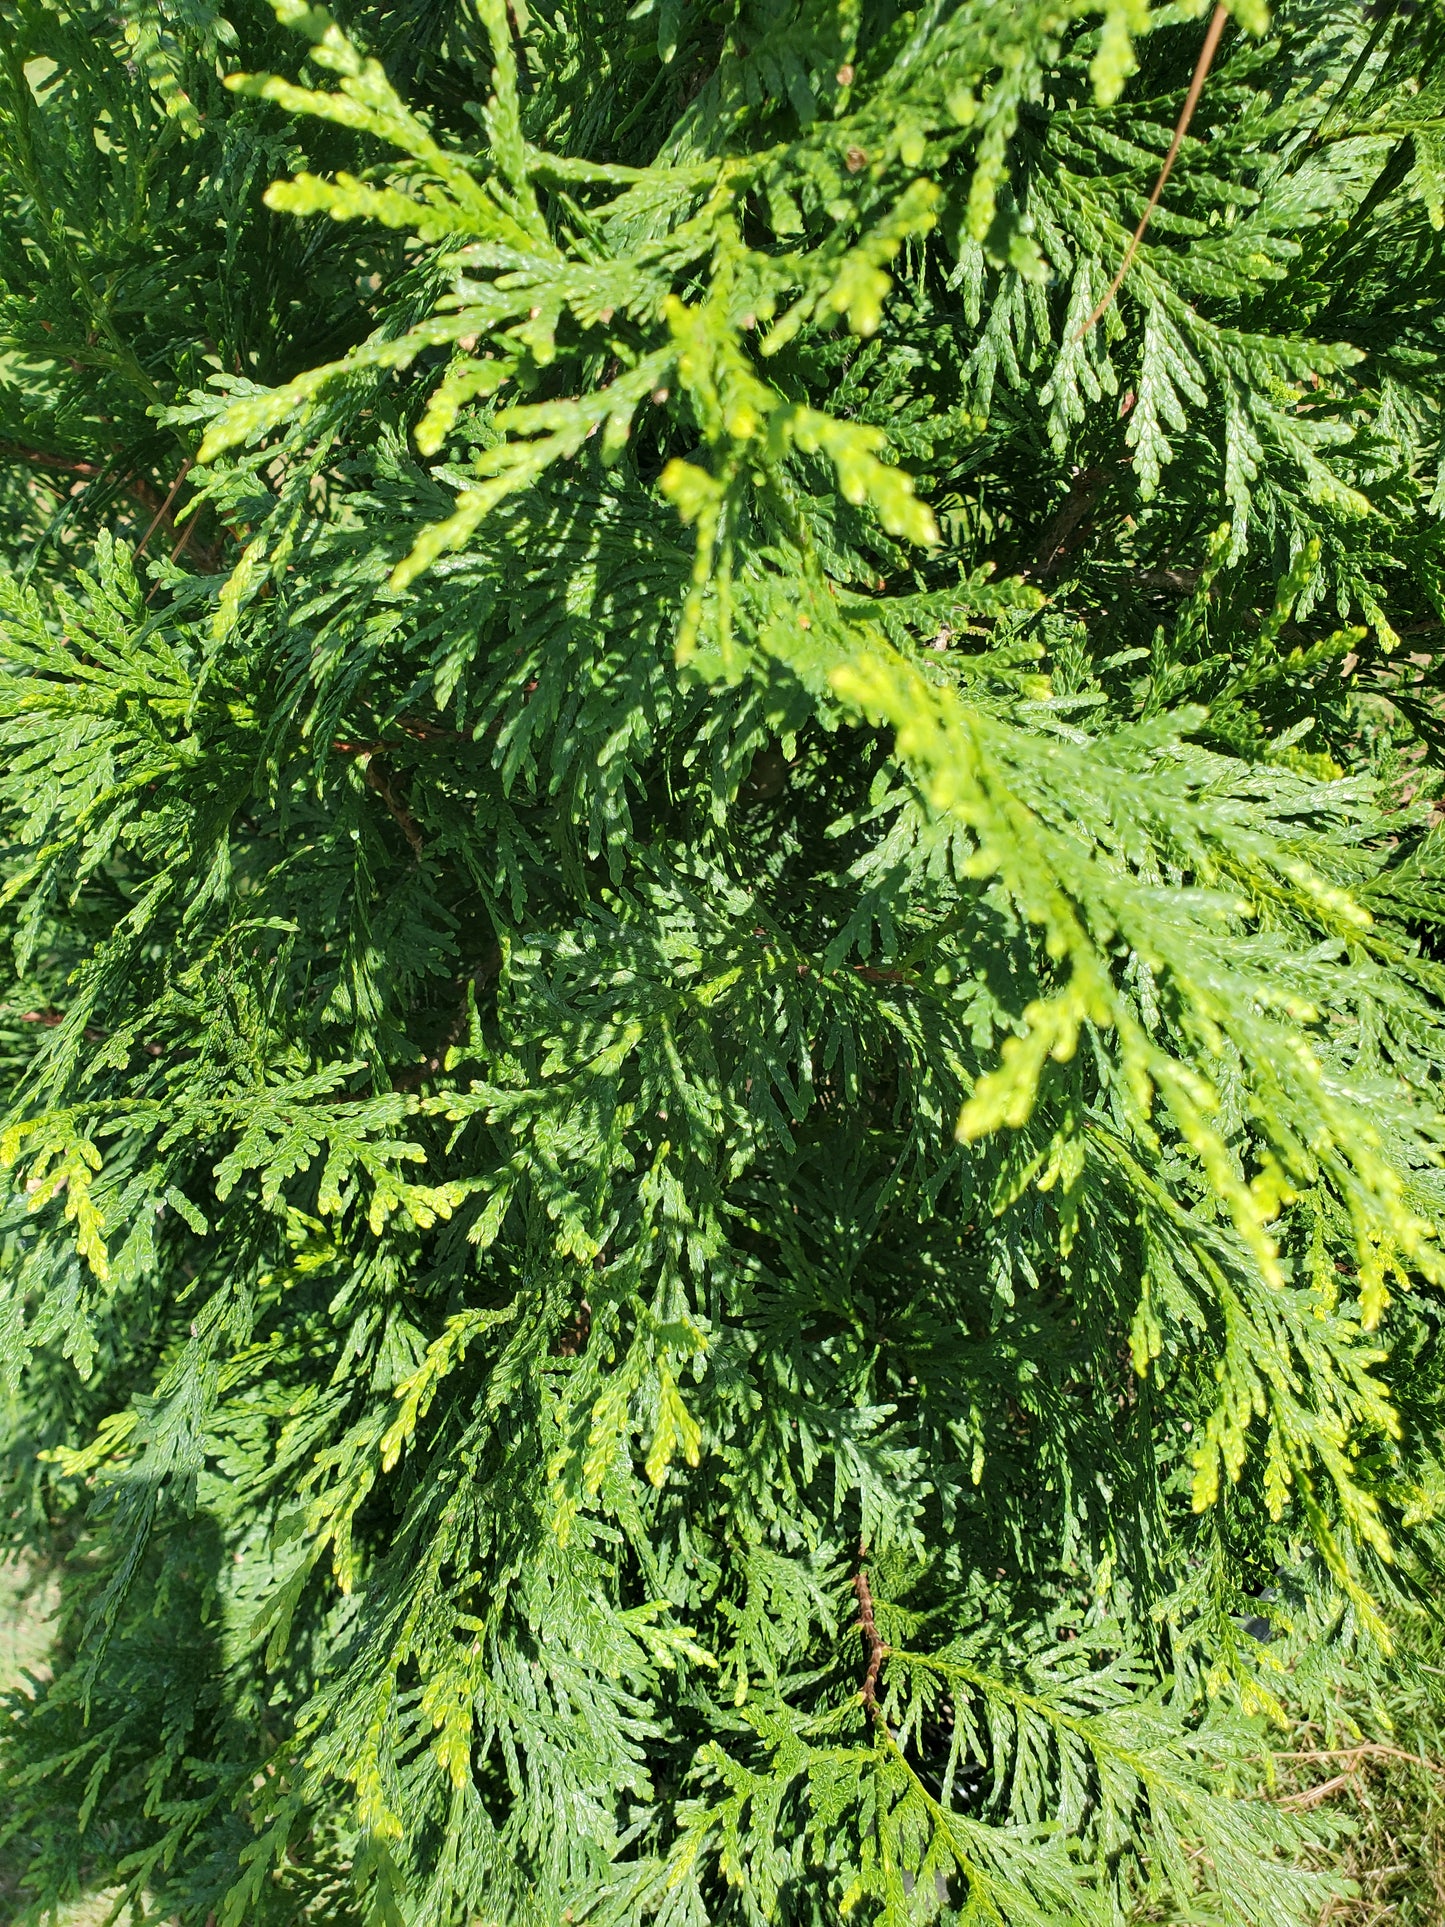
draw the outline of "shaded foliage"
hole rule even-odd
[[[1399,1603],[1427,1592],[1438,1556],[1445,833],[1438,824],[1445,31],[1434,10],[1235,9],[1143,246],[1097,318],[1174,131],[1206,29],[1196,6],[569,3],[358,3],[341,24],[299,0],[21,0],[0,72],[0,428],[8,569],[0,588],[1,902],[17,985],[2,1011],[7,1502],[13,1538],[66,1573],[55,1672],[5,1729],[6,1839],[36,1913],[97,1881],[191,1921],[906,1922],[1309,1921],[1342,1887],[1328,1805],[1271,1798],[1274,1725],[1378,1688]]]

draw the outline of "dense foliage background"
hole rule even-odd
[[[14,975],[0,1014],[9,1199],[0,1222],[6,1514],[14,1545],[59,1574],[63,1612],[50,1676],[11,1698],[1,1850],[33,1912],[103,1884],[187,1922],[890,1923],[1305,1922],[1343,1896],[1352,1848],[1319,1785],[1404,1709],[1426,1731],[1441,1512],[1445,846],[1439,660],[1445,589],[1445,24],[1436,5],[1145,6],[1142,0],[709,0],[355,0],[340,23],[295,0],[18,0],[0,24],[0,906]],[[1113,287],[1191,92],[1198,100],[1147,233]]]

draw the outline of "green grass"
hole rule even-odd
[[[1359,1737],[1337,1734],[1328,1739],[1317,1728],[1301,1727],[1292,1734],[1280,1758],[1281,1796],[1287,1804],[1309,1808],[1326,1804],[1354,1827],[1340,1850],[1338,1864],[1360,1887],[1355,1900],[1326,1910],[1319,1927],[1445,1927],[1445,1625],[1403,1628],[1394,1660],[1387,1719],[1371,1718],[1363,1709],[1340,1707],[1339,1727],[1357,1724]]]
[[[0,1692],[25,1684],[27,1676],[44,1678],[51,1635],[51,1622],[57,1604],[54,1585],[37,1576],[22,1563],[0,1563]],[[62,1911],[55,1927],[102,1927],[111,1911],[111,1897],[102,1891]],[[20,1916],[16,1878],[21,1870],[0,1866],[0,1927],[6,1927]],[[129,1915],[122,1915],[122,1927],[128,1922]]]
[[[56,1602],[53,1588],[35,1579],[23,1564],[11,1562],[0,1564],[0,1691],[21,1683],[27,1673],[43,1673],[50,1637],[50,1621]]]

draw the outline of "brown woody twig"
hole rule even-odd
[[[414,818],[404,803],[395,795],[391,781],[386,772],[384,758],[380,753],[372,752],[365,756],[365,781],[377,794],[402,831],[415,856],[419,860],[423,853],[423,838]]]
[[[172,505],[193,464],[194,458],[189,455],[184,462],[168,494],[156,510],[135,551],[136,558],[143,554],[153,533],[163,520],[173,527],[170,515]]]
[[[1075,339],[1082,339],[1109,308],[1124,281],[1164,189],[1196,108],[1228,17],[1227,7],[1220,3],[1214,9],[1188,91],[1170,145],[1144,212],[1128,245],[1121,267],[1104,296],[1078,331]]]
[[[0,441],[0,458],[15,460],[27,465],[91,479],[102,472],[96,464],[60,456],[41,450],[21,446],[5,441]]]
[[[1094,509],[1113,476],[1112,468],[1096,465],[1083,470],[1073,478],[1065,500],[1050,522],[1035,551],[1031,572],[1044,580],[1051,577],[1065,558],[1076,548],[1088,530]]]
[[[874,1607],[866,1566],[860,1563],[853,1584],[859,1608],[858,1628],[863,1638],[867,1655],[867,1666],[861,1692],[862,1701],[873,1719],[879,1718],[877,1686],[883,1660],[888,1650],[877,1629]]]
[[[173,565],[189,545],[199,526],[199,513],[195,513],[191,518],[171,552],[170,560]],[[161,585],[159,577],[151,588],[145,599],[146,607],[153,600]]]

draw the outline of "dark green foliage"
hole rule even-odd
[[[10,1197],[0,1222],[7,1501],[13,1539],[64,1574],[57,1667],[5,1730],[5,1848],[37,1913],[91,1884],[118,1885],[184,1922],[906,1923],[1307,1922],[1340,1886],[1325,1807],[1271,1797],[1278,1724],[1389,1696],[1388,1624],[1428,1600],[1440,1549],[1445,843],[1440,826],[1445,28],[1435,7],[1235,9],[1158,212],[1115,300],[1094,321],[1169,143],[1205,32],[1197,6],[974,0],[913,13],[837,0],[358,2],[341,25],[297,0],[20,0],[0,30],[0,425],[7,561],[0,626],[2,913],[15,976],[0,1018]]]

